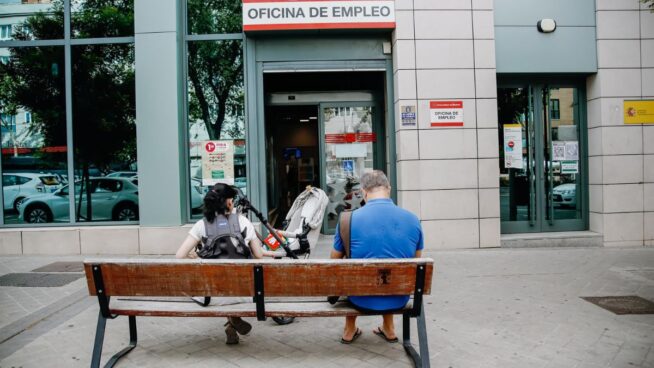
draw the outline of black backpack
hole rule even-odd
[[[204,221],[206,236],[202,237],[201,246],[197,251],[198,257],[209,259],[247,259],[252,258],[251,251],[245,242],[244,237],[240,229],[239,222],[237,214],[230,214],[229,217],[222,215],[217,215],[213,222],[208,222],[205,218]]]

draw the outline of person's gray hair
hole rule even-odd
[[[374,191],[377,187],[378,188],[390,189],[390,183],[387,177],[382,170],[373,170],[372,172],[368,172],[362,175],[360,179],[360,185],[362,189],[368,192]]]

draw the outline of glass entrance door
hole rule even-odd
[[[352,103],[320,104],[322,138],[321,142],[322,162],[323,173],[321,179],[329,199],[324,222],[323,232],[330,234],[334,233],[340,212],[344,210],[353,210],[362,206],[363,198],[359,190],[360,178],[365,173],[381,167],[380,158],[380,152],[384,149],[379,147],[379,141],[376,134],[379,123],[376,114],[376,110],[374,104]]]
[[[574,86],[557,86],[541,84],[526,84],[498,88],[499,141],[502,148],[500,155],[500,210],[502,233],[584,230],[587,226],[587,197],[585,187],[586,162],[584,158],[585,140],[582,128],[583,118],[581,89]]]

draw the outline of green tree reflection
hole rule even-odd
[[[105,173],[117,162],[125,164],[136,162],[134,59],[133,45],[123,44],[73,46],[72,60],[73,120],[73,145],[76,168],[82,176],[82,189],[79,194],[77,218],[92,221],[92,201],[86,201],[86,216],[82,216],[81,199],[83,192],[90,199],[89,177],[92,166]],[[1,95],[11,103],[31,112],[33,116],[30,129],[41,135],[44,146],[65,145],[66,139],[65,91],[64,76],[64,55],[62,47],[12,47],[10,61],[0,66]],[[79,36],[118,35],[133,31],[133,10],[133,0],[86,0],[77,7],[72,15]],[[18,27],[12,37],[17,40],[32,40],[36,34],[40,38],[54,38],[47,36],[58,33],[63,17],[62,0],[54,1],[52,11],[48,13],[37,13],[27,18],[22,27]]]
[[[189,112],[189,118],[191,122],[199,120],[204,123],[210,139],[233,138],[244,138],[243,116],[244,108],[242,44],[240,40],[226,40],[224,41],[197,41],[188,43]],[[188,0],[188,29],[191,34],[218,34],[241,32],[241,0]]]

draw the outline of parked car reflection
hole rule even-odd
[[[90,178],[92,221],[138,221],[138,187],[128,179],[124,178]],[[69,220],[69,186],[65,186],[53,193],[31,196],[25,199],[19,206],[19,218],[28,223],[40,223]],[[82,219],[86,218],[87,198],[85,189],[79,206]],[[76,182],[75,187],[75,193],[79,197],[80,187],[80,182]],[[79,204],[79,198],[76,198],[76,205]]]
[[[4,209],[7,210],[13,209],[18,210],[19,204],[27,197],[32,196],[37,194],[50,193],[60,188],[60,182],[56,175],[50,174],[20,173],[8,173],[3,175],[3,187]]]
[[[204,195],[206,194],[206,189],[202,185],[202,181],[197,179],[191,178],[191,207],[193,212],[200,212],[203,202]]]
[[[568,183],[557,186],[553,188],[553,196],[552,200],[555,205],[561,207],[576,207],[576,184],[572,183]]]

